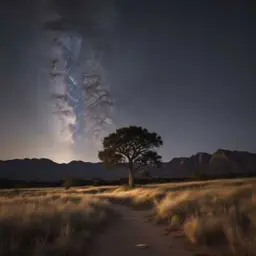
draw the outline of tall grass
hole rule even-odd
[[[111,220],[114,214],[108,202],[92,196],[67,196],[61,195],[51,195],[38,197],[26,198],[19,196],[15,198],[1,198],[0,205],[0,255],[69,255],[86,255],[89,249],[88,245],[95,233],[99,230]]]
[[[218,181],[204,183],[200,182],[192,184],[172,185],[147,186],[144,188],[137,188],[130,190],[122,188],[114,190],[108,193],[104,193],[103,196],[118,199],[117,201],[125,203],[132,206],[151,206],[154,212],[154,220],[157,222],[166,222],[170,231],[179,229],[193,244],[204,245],[214,248],[227,248],[232,252],[238,255],[256,255],[256,197],[253,193],[253,184],[248,180],[244,181]]]
[[[86,255],[89,249],[89,244],[97,232],[113,219],[114,212],[109,201],[128,205],[136,209],[152,209],[154,221],[167,223],[170,232],[178,229],[194,244],[208,246],[212,248],[226,248],[240,256],[247,255],[255,255],[256,249],[256,197],[254,185],[256,184],[255,179],[243,179],[239,180],[232,180],[178,183],[145,186],[132,189],[125,187],[110,186],[75,188],[66,191],[62,189],[42,190],[5,190],[0,193],[0,255]]]

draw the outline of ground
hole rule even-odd
[[[114,205],[115,210],[121,213],[121,218],[104,232],[96,240],[91,252],[90,256],[104,256],[108,255],[133,256],[141,256],[145,255],[150,256],[168,256],[172,255],[187,256],[205,255],[212,256],[217,254],[206,253],[203,249],[191,251],[192,247],[188,245],[184,248],[185,242],[182,238],[180,232],[175,232],[167,236],[165,230],[164,226],[154,225],[148,221],[148,216],[149,212],[143,211],[137,211],[129,209],[125,206]]]
[[[106,186],[76,187],[66,190],[62,188],[28,189],[18,189],[0,190],[0,255],[54,256],[63,255],[104,256],[109,255],[134,256],[147,255],[214,256],[225,256],[232,255],[241,256],[256,255],[256,199],[255,192],[256,178],[252,179],[239,179],[159,184],[140,186],[131,189],[126,186]]]

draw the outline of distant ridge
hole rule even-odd
[[[74,160],[68,163],[63,163],[59,164],[49,159],[43,158],[39,159],[33,158],[32,159],[27,158],[23,159],[17,159],[0,161],[0,179],[20,180],[31,181],[44,181],[49,182],[62,180],[68,177],[74,177],[89,180],[97,178],[108,180],[114,180],[127,177],[127,173],[126,170],[120,169],[106,170],[100,162],[96,163],[86,162]],[[256,175],[256,153],[252,153],[244,151],[232,151],[224,149],[218,149],[215,153],[211,154],[201,152],[191,156],[192,157],[177,157],[168,162],[164,163],[160,169],[156,170],[149,170],[151,177],[158,178],[177,178],[192,177],[198,172],[213,176],[238,175]]]

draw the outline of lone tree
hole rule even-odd
[[[152,133],[146,129],[141,127],[132,126],[117,129],[115,133],[112,133],[103,139],[103,150],[98,153],[99,159],[104,163],[105,167],[110,168],[116,166],[124,166],[128,168],[129,172],[129,186],[132,187],[134,186],[134,177],[135,173],[139,170],[148,168],[157,167],[161,164],[162,157],[154,150],[163,145],[163,142],[161,136],[154,132]]]

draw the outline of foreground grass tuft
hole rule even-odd
[[[0,255],[79,255],[85,255],[88,250],[88,244],[91,240],[97,231],[107,224],[112,218],[114,214],[108,202],[91,196],[69,196],[57,195],[51,196],[27,198],[20,197],[9,199],[3,198],[0,202]]]

